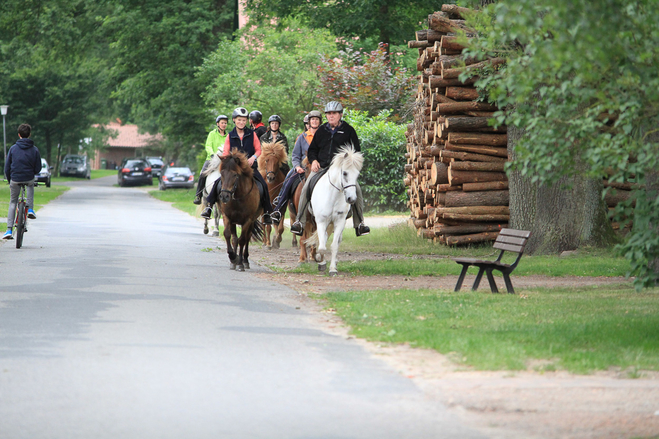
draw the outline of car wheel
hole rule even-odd
[[[122,187],[124,186],[124,182],[123,179],[119,178],[118,180],[118,184],[121,188]]]
[[[51,187],[51,178],[49,177],[46,182],[46,187],[49,187],[47,188]]]

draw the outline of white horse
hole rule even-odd
[[[215,181],[220,178],[219,166],[220,160],[216,153],[211,160],[211,162],[208,167],[204,172],[206,178],[206,182],[203,190],[202,205],[203,210],[208,204],[206,198],[212,189]],[[213,208],[213,218],[215,225],[215,229],[212,234],[212,236],[219,236],[219,231],[220,213],[217,204]],[[208,234],[209,232],[208,223],[208,219],[205,219],[203,233]]]
[[[333,231],[334,235],[331,247],[331,258],[329,274],[333,276],[337,274],[337,255],[343,232],[351,205],[357,201],[356,184],[363,165],[363,156],[360,152],[356,152],[351,145],[346,145],[334,156],[329,169],[317,182],[313,191],[308,209],[315,218],[318,230],[306,241],[307,245],[317,245],[316,261],[319,262],[319,270],[324,270],[326,262],[322,262],[327,249],[327,243],[329,236]]]

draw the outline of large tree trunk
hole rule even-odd
[[[556,253],[568,250],[574,250],[582,246],[601,246],[610,244],[614,236],[611,226],[606,214],[606,207],[601,197],[602,183],[596,180],[584,178],[580,176],[565,177],[552,186],[542,185],[532,183],[517,172],[511,172],[509,176],[510,204],[510,228],[532,231],[526,247],[527,253]],[[514,159],[514,146],[524,134],[523,130],[509,125],[508,134],[508,154]]]

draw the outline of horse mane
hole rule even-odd
[[[278,162],[278,163],[282,164],[288,161],[288,158],[284,144],[280,142],[262,142],[261,145],[261,154],[258,159],[258,165],[259,169],[265,169],[265,157],[274,157]]]
[[[217,154],[213,154],[208,167],[206,169],[202,174],[203,176],[207,176],[209,175],[216,170],[219,171],[221,162],[221,158]]]
[[[253,177],[253,170],[249,164],[245,153],[233,148],[229,155],[223,158],[220,164],[219,171],[226,170],[235,172],[239,174],[245,175],[249,177]]]
[[[347,144],[342,146],[332,159],[331,166],[338,165],[336,166],[342,167],[346,166],[349,167],[353,167],[360,171],[361,171],[363,164],[363,154],[354,150],[354,146],[351,144]]]

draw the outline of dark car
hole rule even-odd
[[[64,156],[59,173],[60,177],[71,176],[90,179],[91,175],[91,168],[86,156],[80,155],[73,155],[69,154]]]
[[[146,157],[146,159],[149,163],[151,165],[152,171],[152,175],[154,178],[158,178],[161,174],[162,169],[164,165],[164,163],[161,157]]]
[[[187,167],[165,167],[163,170],[159,180],[159,190],[165,190],[171,188],[187,188],[189,189],[194,187],[194,173]]]
[[[151,173],[152,169],[150,164],[145,159],[137,158],[133,158],[131,159],[124,159],[121,164],[118,171],[118,185],[122,187],[129,184],[140,185],[153,185],[153,179]]]
[[[35,177],[35,182],[41,182],[45,183],[46,187],[51,187],[51,171],[53,168],[53,166],[49,166],[46,160],[42,158],[41,161],[41,170]]]

